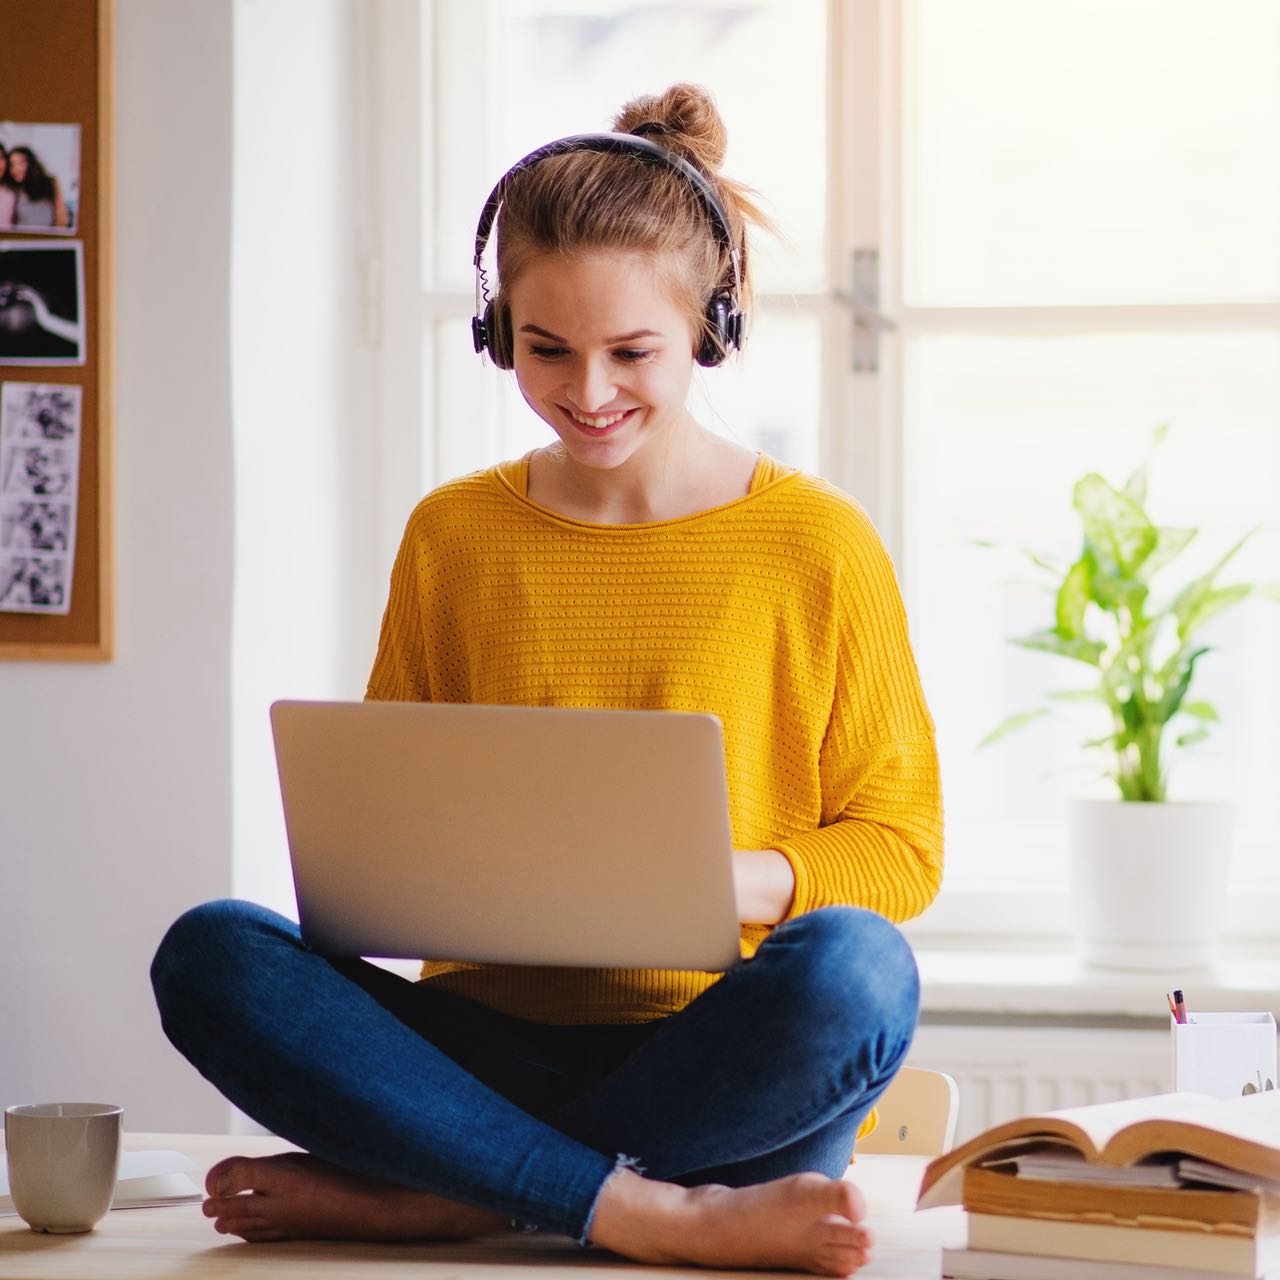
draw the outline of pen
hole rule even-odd
[[[1173,993],[1173,997],[1175,1008],[1175,1016],[1178,1022],[1184,1024],[1187,1022],[1187,1017],[1183,991],[1180,989],[1175,989]]]
[[[1171,1015],[1178,1021],[1178,1012],[1172,994],[1167,993],[1166,998]]]

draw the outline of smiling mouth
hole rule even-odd
[[[581,414],[565,407],[564,412],[579,427],[592,432],[604,432],[615,426],[631,416],[637,410],[633,409],[598,415],[591,415]]]

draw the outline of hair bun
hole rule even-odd
[[[714,174],[724,161],[728,132],[709,92],[701,86],[679,82],[659,94],[643,95],[629,102],[619,111],[614,120],[614,130],[648,138],[692,163],[705,173]]]

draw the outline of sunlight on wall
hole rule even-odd
[[[233,654],[234,893],[292,914],[293,898],[267,710],[275,698],[360,696],[343,676],[341,583],[346,551],[343,522],[353,503],[342,464],[347,442],[351,339],[349,151],[350,113],[343,110],[349,36],[347,6],[339,0],[237,0],[235,21],[232,343],[236,531]]]

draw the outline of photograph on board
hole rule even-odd
[[[5,446],[0,457],[0,497],[15,498],[36,498],[68,495],[74,492],[77,450],[65,446],[17,445]]]
[[[70,544],[73,507],[71,501],[43,502],[17,502],[0,500],[0,551],[67,552]]]
[[[0,439],[12,443],[23,441],[55,443],[79,438],[82,397],[82,389],[75,385],[6,382],[0,385]]]
[[[0,241],[0,365],[80,365],[85,363],[83,249],[81,241],[55,245],[18,240]]]
[[[15,230],[30,234],[70,235],[76,231],[79,203],[80,165],[80,126],[72,124],[23,123],[0,121],[0,232]]]
[[[82,389],[71,385],[7,381],[0,384],[0,612],[66,613],[70,610],[71,576],[75,556]]]
[[[0,553],[0,611],[59,614],[69,613],[70,603],[69,559],[61,556],[6,556]]]

